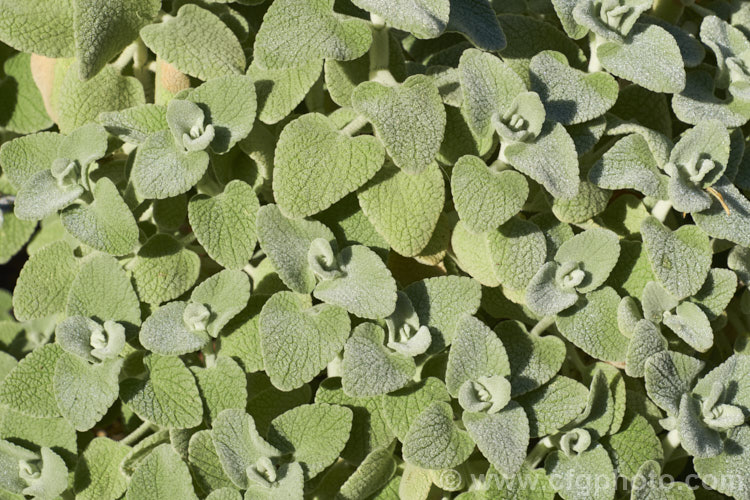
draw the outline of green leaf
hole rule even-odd
[[[726,178],[722,178],[713,187],[721,196],[729,211],[729,214],[718,200],[714,200],[710,209],[692,215],[697,225],[712,237],[726,239],[739,245],[750,246],[750,232],[747,225],[750,220],[750,201],[732,184]]]
[[[68,232],[80,241],[94,249],[114,255],[122,255],[130,253],[138,243],[139,232],[135,219],[113,183],[107,178],[102,178],[96,184],[93,191],[94,201],[89,204],[74,204],[64,209],[61,214],[61,221]]]
[[[695,386],[693,392],[701,397],[705,400],[709,398],[714,385],[718,383],[727,388],[722,396],[722,402],[728,404],[741,407],[745,410],[750,410],[750,385],[746,374],[750,373],[750,359],[745,358],[743,354],[734,354],[720,365],[712,370],[698,381]]]
[[[647,141],[640,134],[631,134],[621,139],[598,160],[589,172],[589,178],[591,182],[598,186],[609,189],[633,189],[658,199],[667,199],[667,177],[661,172]]]
[[[596,498],[604,500],[615,498],[615,478],[613,465],[603,445],[597,444],[588,450],[578,454],[568,455],[560,451],[553,451],[547,458],[545,462],[545,468],[549,476],[550,475],[560,479],[551,483],[557,489],[558,494],[565,500],[571,500]]]
[[[261,345],[266,371],[275,387],[286,391],[299,387],[313,379],[342,349],[350,332],[350,320],[345,310],[337,306],[322,304],[312,306],[310,298],[288,292],[278,292],[267,301],[260,314],[259,327],[261,338]]]
[[[79,69],[81,78],[86,79],[91,78],[138,36],[139,30],[153,20],[159,12],[160,4],[157,0],[139,0],[135,3],[122,0],[103,3],[92,0],[73,0],[73,26],[75,37],[75,49],[76,57],[80,63]]]
[[[399,440],[403,442],[414,420],[432,403],[437,401],[450,402],[450,396],[443,382],[433,377],[428,377],[423,380],[407,387],[383,396],[381,404],[383,412],[389,428],[393,430]]]
[[[148,354],[142,360],[147,375],[142,379],[128,378],[121,382],[121,399],[143,420],[148,421],[161,427],[181,429],[195,427],[202,421],[203,409],[197,386],[193,375],[178,357],[155,354]]]
[[[506,377],[510,375],[510,365],[502,342],[493,331],[477,318],[467,315],[462,315],[456,325],[457,334],[453,341],[449,354],[445,378],[446,384],[449,391],[454,397],[458,396],[459,390],[466,381],[474,381],[481,377],[491,377],[495,375]]]
[[[350,409],[342,406],[323,404],[312,404],[299,406],[286,412],[272,421],[268,436],[269,442],[284,454],[290,454],[293,460],[301,465],[307,480],[311,479],[335,462],[348,440],[352,424],[353,413]]]
[[[696,472],[706,484],[720,492],[735,498],[748,498],[750,494],[750,484],[747,473],[750,469],[750,455],[747,448],[750,444],[750,428],[745,425],[737,427],[730,432],[724,444],[724,451],[715,457],[707,458],[696,458],[694,462]]]
[[[447,0],[429,0],[425,1],[405,0],[398,0],[394,3],[390,3],[383,0],[354,0],[354,4],[363,9],[383,18],[387,24],[397,29],[409,32],[418,38],[425,39],[436,38],[445,31],[449,21],[449,14],[451,10],[451,2]]]
[[[586,407],[589,392],[587,388],[579,382],[558,374],[549,383],[518,397],[517,401],[524,409],[529,421],[530,434],[533,438],[553,434],[563,428],[580,416]]]
[[[649,357],[658,352],[667,350],[667,341],[662,335],[659,328],[650,321],[642,318],[635,326],[628,348],[626,360],[626,373],[632,377],[644,377],[646,363]]]
[[[559,338],[553,335],[542,337],[528,332],[523,324],[517,321],[502,321],[495,326],[494,330],[504,345],[510,366],[512,392],[514,396],[526,393],[544,385],[556,375],[562,366],[565,359],[566,352],[564,342]]]
[[[571,198],[554,198],[552,206],[552,212],[560,221],[571,223],[580,223],[589,220],[604,211],[608,206],[612,193],[593,184],[583,179],[579,184],[577,195]]]
[[[506,64],[494,55],[474,49],[468,49],[462,53],[459,65],[461,87],[463,91],[463,111],[471,128],[481,137],[491,133],[492,117],[498,113],[502,115],[510,108],[514,98],[526,90],[526,86],[518,75]]]
[[[200,367],[191,367],[197,383],[199,391],[204,402],[206,413],[212,422],[222,410],[229,408],[245,409],[247,402],[246,375],[237,362],[228,357],[219,355],[214,366]]]
[[[494,274],[502,285],[515,290],[524,290],[537,271],[544,263],[547,251],[544,235],[534,223],[517,217],[513,217],[496,231],[488,233],[488,246],[494,267]]]
[[[416,366],[413,358],[386,348],[385,343],[386,336],[384,330],[378,326],[371,323],[364,323],[357,326],[353,331],[344,348],[342,374],[342,387],[347,394],[356,397],[364,397],[390,393],[403,387],[410,382],[416,373]]]
[[[257,241],[256,217],[260,207],[256,194],[250,186],[238,179],[226,185],[223,193],[212,197],[202,194],[194,196],[189,202],[188,213],[190,224],[198,240],[212,258],[224,267],[231,269],[240,269],[248,263],[254,252]]]
[[[689,393],[695,379],[704,366],[703,362],[691,357],[677,352],[662,351],[652,355],[646,362],[645,369],[645,385],[649,398],[657,405],[664,410],[671,416],[675,416],[679,414],[680,401],[683,394]]]
[[[144,104],[119,111],[105,112],[98,115],[98,122],[102,124],[108,132],[126,142],[141,145],[154,133],[168,129],[166,118],[166,106],[154,104]]]
[[[710,321],[719,317],[726,308],[734,295],[737,288],[738,281],[735,272],[725,269],[711,269],[703,286],[692,298],[695,303],[699,305]]]
[[[127,500],[167,498],[172,495],[187,500],[197,499],[193,488],[189,470],[175,450],[168,444],[162,444],[156,448],[139,463],[130,481],[126,496]]]
[[[208,491],[213,491],[222,488],[228,488],[235,490],[234,485],[225,473],[218,456],[216,450],[213,440],[211,430],[201,430],[191,436],[188,445],[188,462],[195,478],[196,483],[201,490]]]
[[[97,437],[92,440],[83,452],[75,470],[74,485],[76,497],[85,500],[115,500],[125,493],[127,486],[127,479],[120,473],[119,464],[125,457],[129,450],[127,446],[105,437]]]
[[[186,321],[188,302],[176,301],[164,305],[155,310],[144,322],[140,331],[139,339],[144,348],[162,355],[181,355],[199,350],[209,342],[210,338],[205,330],[196,330],[191,328]]]
[[[722,452],[723,446],[722,437],[717,430],[708,427],[704,421],[701,402],[689,394],[683,394],[680,402],[679,413],[677,417],[677,427],[680,439],[680,444],[685,451],[697,458],[706,458],[718,455]]]
[[[327,303],[343,307],[350,313],[360,317],[374,319],[384,318],[392,314],[396,306],[396,284],[390,272],[377,254],[365,246],[355,245],[343,249],[336,258],[338,269],[344,275],[328,280],[322,280],[316,287],[313,293],[314,297]]]
[[[5,264],[24,247],[34,233],[37,227],[36,221],[24,221],[17,218],[14,213],[7,213],[2,215],[3,219],[0,225],[0,265]]]
[[[189,4],[181,7],[176,16],[168,19],[161,23],[149,25],[141,29],[140,34],[143,41],[157,56],[166,61],[182,72],[203,80],[244,72],[246,65],[245,55],[239,42],[229,27],[211,12],[196,5]]]
[[[603,439],[602,444],[608,451],[613,464],[618,474],[632,480],[638,474],[640,466],[646,461],[653,460],[661,462],[663,458],[663,452],[661,443],[654,430],[645,418],[635,413],[627,416],[620,431]]]
[[[336,497],[345,500],[351,500],[369,498],[371,494],[377,492],[393,475],[396,469],[396,463],[389,447],[376,449],[368,455],[341,487]]]
[[[488,51],[498,51],[504,49],[506,44],[505,36],[497,20],[497,16],[488,0],[450,0],[450,13],[447,31],[456,31],[465,35],[475,46]]]
[[[730,95],[723,99],[716,97],[715,81],[712,75],[702,70],[693,70],[687,74],[687,82],[684,90],[673,97],[672,104],[673,111],[679,120],[691,124],[698,124],[705,120],[717,119],[728,127],[738,127],[746,123],[750,114],[750,102],[740,99],[736,99]]]
[[[539,94],[545,106],[547,119],[567,125],[582,123],[601,116],[614,105],[618,95],[618,84],[612,76],[603,72],[586,73],[569,66],[566,57],[558,52],[546,51],[538,54],[531,60],[530,68],[531,90]]]
[[[508,406],[499,412],[490,414],[465,412],[463,416],[463,422],[472,438],[477,444],[478,448],[488,460],[504,477],[509,478],[518,473],[526,457],[526,451],[529,441],[529,425],[527,417],[522,407],[512,401]]]
[[[249,67],[247,73],[255,82],[258,104],[258,117],[263,123],[274,124],[280,121],[291,113],[304,98],[312,86],[319,78],[323,64],[322,60],[304,61],[301,66],[277,69],[266,69],[261,67],[255,62]]]
[[[34,175],[20,190],[15,201],[15,215],[22,220],[34,221],[43,219],[70,205],[83,194],[84,188],[77,184],[62,187],[58,184],[58,180],[53,176],[51,170],[44,170]]]
[[[260,484],[259,482],[251,481],[245,494],[249,498],[256,498],[260,500],[273,500],[277,498],[298,498],[303,495],[304,483],[304,477],[302,467],[297,463],[286,463],[282,464],[277,468],[271,463],[276,475],[274,482],[267,484]],[[264,476],[260,476],[260,481],[267,481]]]
[[[245,489],[249,486],[248,469],[254,467],[261,457],[271,458],[278,457],[281,452],[262,438],[256,428],[253,418],[242,410],[238,409],[226,409],[219,414],[213,423],[213,428],[211,432],[217,454],[227,475],[238,488]]]
[[[144,90],[140,82],[135,78],[121,75],[114,66],[105,66],[97,75],[86,81],[81,81],[79,77],[78,64],[72,64],[65,74],[56,95],[58,123],[61,132],[67,134],[90,122],[94,122],[102,112],[117,111],[139,105],[145,104],[145,97]]]
[[[9,131],[24,134],[32,133],[50,127],[53,123],[44,107],[42,96],[33,79],[30,62],[31,55],[26,53],[20,53],[12,56],[6,60],[3,66],[5,77],[0,84],[3,94],[9,96],[0,106],[0,124]]]
[[[263,370],[263,361],[260,349],[260,336],[258,326],[259,314],[266,297],[253,295],[248,302],[247,306],[224,327],[220,338],[222,354],[235,358],[247,373]]]
[[[20,320],[38,319],[55,313],[64,311],[66,297],[79,269],[79,265],[69,245],[64,242],[56,242],[48,245],[31,257],[25,264],[20,274],[13,293],[13,307],[16,318]]]
[[[53,387],[53,381],[56,365],[64,351],[56,344],[48,344],[37,348],[20,361],[12,371],[5,377],[0,385],[0,404],[26,415],[33,417],[56,417],[60,415]]]
[[[664,324],[688,344],[699,352],[705,352],[713,346],[714,336],[710,323],[704,312],[696,305],[690,302],[686,302],[677,306],[674,314],[665,313]]]
[[[494,266],[490,252],[489,239],[490,233],[475,233],[470,230],[463,221],[458,221],[451,237],[451,246],[456,256],[458,265],[464,271],[481,284],[488,287],[498,287],[500,283],[494,272]]]
[[[293,217],[305,217],[322,211],[360,187],[373,177],[382,166],[385,159],[385,151],[379,141],[371,136],[348,137],[345,133],[339,131],[331,119],[321,114],[309,113],[295,120],[285,127],[280,136],[276,151],[273,185],[275,198],[284,214]]]
[[[542,316],[554,315],[574,305],[578,300],[579,296],[575,288],[564,285],[566,279],[581,269],[574,267],[570,273],[566,274],[559,281],[557,277],[568,269],[554,262],[548,262],[541,267],[530,281],[525,291],[526,304],[533,313]]]
[[[73,17],[72,0],[61,2],[54,0],[46,0],[30,3],[5,0],[0,4],[0,11],[4,12],[0,18],[0,40],[22,52],[33,52],[49,57],[69,57],[74,55]]]
[[[529,192],[528,183],[522,175],[512,170],[496,171],[486,165],[483,160],[475,156],[466,155],[459,158],[454,167],[451,178],[451,189],[456,210],[469,229],[475,232],[482,232],[494,230],[520,211],[526,201]]]
[[[692,489],[684,483],[676,482],[670,482],[666,483],[661,480],[662,476],[661,467],[657,461],[650,460],[642,463],[637,473],[633,478],[633,482],[634,486],[631,495],[631,500],[647,500],[651,499],[666,500],[693,500],[695,495]]]
[[[417,174],[430,168],[437,155],[444,136],[446,121],[445,109],[438,91],[431,79],[423,75],[413,75],[396,87],[389,87],[376,82],[365,82],[359,85],[352,94],[352,104],[355,110],[371,122],[377,135],[395,164],[409,174]]]
[[[3,144],[0,148],[0,165],[2,165],[4,176],[15,188],[19,189],[37,173],[50,168],[53,162],[57,157],[57,152],[65,136],[52,132],[42,132],[19,137]]]
[[[650,262],[653,270],[660,283],[673,295],[678,299],[693,295],[699,291],[705,281],[711,265],[711,250],[708,236],[699,227],[691,225],[682,226],[674,232],[670,230],[653,217],[649,217],[642,222],[641,231]]]
[[[221,488],[212,490],[211,489],[211,493],[205,498],[208,500],[242,500],[242,495],[238,490],[231,488]]]
[[[573,307],[562,312],[557,316],[556,323],[559,330],[570,341],[593,357],[605,361],[622,361],[626,359],[629,339],[620,333],[617,322],[617,311],[620,300],[619,296],[611,287],[604,287],[598,290],[589,293]]]
[[[555,255],[555,260],[561,264],[568,262],[575,262],[580,263],[580,268],[585,274],[583,279],[575,289],[583,294],[597,289],[605,282],[618,260],[620,251],[618,238],[614,233],[608,230],[599,228],[592,228],[576,235],[562,244]]]
[[[364,213],[377,230],[388,242],[395,251],[405,256],[416,256],[429,244],[445,202],[445,192],[443,175],[436,163],[432,164],[419,174],[412,175],[389,164],[385,165],[375,176],[358,194],[360,204]]]
[[[579,172],[577,155],[574,142],[564,127],[560,124],[547,123],[533,143],[518,142],[509,144],[505,152],[506,159],[512,166],[541,184],[555,197],[568,198],[575,196],[578,191],[579,181],[578,176]]]
[[[308,252],[313,241],[319,237],[331,242],[336,240],[328,228],[319,222],[288,218],[283,215],[277,205],[265,205],[258,211],[257,220],[257,232],[261,247],[273,264],[281,279],[289,288],[300,293],[311,293],[316,284],[316,278],[308,263]]]
[[[141,301],[156,305],[177,298],[191,288],[198,278],[200,267],[200,260],[197,254],[183,247],[177,240],[166,234],[156,234],[147,241],[139,250],[132,269],[132,276],[136,290]]]
[[[247,275],[243,272],[236,270],[223,270],[200,283],[193,291],[191,295],[191,302],[195,304],[202,304],[209,310],[210,314],[205,320],[207,326],[206,330],[211,337],[216,338],[225,325],[247,305],[250,295],[250,283]]]
[[[611,41],[606,41],[597,47],[597,55],[603,67],[615,76],[631,81],[645,88],[655,92],[678,93],[684,89],[686,80],[682,57],[677,44],[673,37],[664,29],[654,25],[636,24],[622,43]],[[652,57],[643,57],[643,54],[650,54]]]
[[[256,37],[253,51],[255,59],[260,67],[271,69],[298,67],[318,59],[353,60],[363,55],[369,48],[372,41],[372,36],[368,25],[362,20],[334,14],[332,0],[283,0],[274,3],[267,11]]]
[[[209,157],[206,151],[185,151],[177,145],[171,133],[167,129],[151,135],[137,150],[131,174],[131,181],[136,191],[141,197],[151,199],[163,199],[173,197],[186,192],[198,182],[206,171],[209,164]]]
[[[56,364],[53,382],[55,397],[61,414],[79,431],[84,431],[93,427],[105,414],[118,397],[119,391],[118,383],[122,360],[118,359],[105,360],[101,363],[92,364],[81,358],[68,353],[63,353]]]
[[[430,352],[435,352],[452,343],[459,331],[458,326],[463,314],[474,315],[479,309],[481,298],[481,287],[475,282],[467,277],[451,276],[442,276],[428,279],[413,283],[403,290],[410,300],[419,318],[419,324],[429,326],[432,337]]]
[[[474,449],[474,443],[468,433],[458,428],[453,421],[453,412],[449,404],[441,402],[434,402],[421,412],[411,425],[403,443],[402,453],[405,461],[423,468],[432,469],[438,469],[451,468],[464,462]]]

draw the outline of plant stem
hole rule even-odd
[[[536,335],[540,335],[550,326],[555,323],[555,318],[554,314],[549,316],[546,316],[537,322],[537,323],[532,329],[530,333],[532,336]]]
[[[684,5],[681,0],[655,0],[652,9],[652,14],[656,17],[660,18],[672,24],[676,24],[682,15],[684,10]]]
[[[664,438],[662,438],[661,442],[663,449],[664,462],[666,463],[680,445],[680,441],[679,432],[675,429],[668,432]]]
[[[603,44],[606,40],[598,35],[592,32],[589,36],[589,42],[590,52],[588,68],[588,72],[597,72],[603,69],[597,53],[598,47]]]
[[[131,445],[140,438],[153,428],[153,424],[149,422],[144,422],[138,427],[129,434],[119,441],[120,443],[126,445]]]
[[[653,216],[661,222],[663,223],[672,207],[671,201],[667,200],[659,200],[652,209],[651,214]]]
[[[534,469],[554,447],[549,435],[538,442],[527,456],[525,462],[529,467],[530,469]]]
[[[343,128],[342,127],[341,132],[349,136],[353,135],[365,126],[367,125],[368,121],[363,115],[359,115]]]
[[[390,38],[389,31],[381,17],[375,15],[371,15],[373,41],[369,52],[370,64],[369,79],[383,84],[389,86],[393,86],[398,83],[390,72],[389,67],[389,54]]]

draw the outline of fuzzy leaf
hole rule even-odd
[[[703,362],[691,357],[677,352],[662,351],[652,355],[646,362],[644,374],[645,378],[645,385],[649,398],[672,417],[678,415],[682,395],[688,393],[693,385],[694,380],[704,366]]]
[[[525,289],[531,279],[544,262],[547,250],[544,235],[535,224],[517,217],[513,217],[496,231],[488,234],[488,246],[494,267],[494,273],[500,283],[509,288],[517,290]]]
[[[626,373],[632,377],[643,377],[646,363],[649,357],[658,352],[666,350],[667,346],[667,341],[662,335],[659,328],[650,321],[641,318],[635,326],[628,348],[626,360]]]
[[[581,415],[587,405],[588,389],[579,382],[564,376],[558,375],[552,379],[549,383],[518,397],[517,401],[524,409],[528,417],[531,437],[539,437],[554,433],[568,425]]]
[[[323,63],[322,59],[302,62],[301,66],[277,69],[266,69],[261,67],[255,62],[249,67],[247,73],[255,82],[258,104],[258,119],[267,124],[275,124],[290,114],[303,99],[320,75]]]
[[[545,463],[545,468],[548,474],[560,478],[552,484],[557,490],[558,494],[565,500],[580,500],[595,498],[605,500],[615,498],[615,478],[613,465],[604,447],[598,444],[588,450],[581,453],[569,456],[560,451],[556,451],[547,456]],[[585,476],[586,480],[579,480]]]
[[[382,166],[385,159],[385,150],[378,140],[370,136],[349,137],[338,130],[330,118],[312,112],[297,119],[286,126],[280,136],[276,151],[273,185],[275,198],[283,212],[290,217],[304,217],[320,212],[369,181]]]
[[[206,330],[211,337],[216,338],[227,323],[247,305],[250,295],[250,283],[246,273],[236,270],[223,270],[200,283],[193,291],[191,295],[191,303],[202,304],[209,310],[210,314],[205,320],[207,324]]]
[[[84,500],[114,500],[126,492],[127,482],[125,476],[120,473],[119,464],[125,457],[129,450],[127,446],[105,437],[97,437],[91,441],[83,452],[75,470],[74,486],[77,498]]]
[[[575,262],[580,263],[580,268],[586,275],[576,288],[579,293],[587,293],[600,287],[606,280],[617,263],[620,254],[619,241],[615,233],[604,229],[592,228],[576,235],[562,244],[555,255],[555,260],[561,264],[568,262]]]
[[[145,44],[161,58],[183,72],[202,80],[207,80],[226,75],[243,73],[246,65],[245,55],[239,42],[227,25],[213,13],[196,5],[189,4],[181,7],[176,16],[161,23],[149,25],[140,30],[140,34]]]
[[[746,425],[737,427],[730,432],[724,445],[724,451],[715,457],[694,459],[695,469],[699,475],[708,485],[722,493],[737,498],[748,498],[750,494],[750,484],[747,473],[750,469],[750,455],[747,450],[750,445],[750,428]]]
[[[3,69],[6,76],[0,83],[0,90],[9,97],[0,104],[0,124],[8,130],[13,132],[25,134],[36,132],[50,127],[53,123],[45,109],[42,96],[33,79],[30,62],[31,55],[26,53],[19,53],[8,58],[3,65]]]
[[[646,140],[639,134],[630,134],[620,140],[601,157],[589,172],[589,180],[598,186],[609,189],[635,189],[647,195],[660,199],[667,199],[667,177],[662,174]]]
[[[396,469],[396,463],[389,447],[384,447],[373,450],[362,462],[347,480],[345,481],[337,495],[341,500],[352,500],[369,497],[380,489],[382,485],[387,483],[389,478],[393,475]]]
[[[72,0],[61,2],[54,0],[45,0],[33,3],[19,2],[12,0],[4,0],[0,5],[0,11],[4,12],[0,19],[0,40],[20,51],[37,53],[49,57],[70,57],[74,55],[73,17]]]
[[[453,467],[462,463],[468,458],[474,448],[474,443],[467,432],[459,429],[453,421],[453,413],[449,404],[441,402],[434,402],[419,414],[417,418],[412,422],[403,444],[403,457],[406,462],[428,469],[441,469]]]
[[[168,444],[163,444],[157,447],[140,462],[130,480],[126,496],[126,500],[134,500],[148,498],[160,498],[174,495],[179,498],[187,500],[198,499],[193,489],[190,473],[187,466],[173,448]]]
[[[374,82],[366,82],[359,85],[352,95],[352,104],[355,110],[364,116],[370,121],[394,163],[407,173],[416,174],[430,168],[440,148],[444,135],[446,123],[446,113],[439,93],[432,80],[423,75],[414,75],[396,87],[390,87]]]
[[[708,210],[693,215],[696,224],[712,237],[726,239],[739,245],[750,247],[750,231],[748,224],[750,220],[750,201],[732,184],[726,178],[722,178],[713,187],[721,196],[729,211],[728,214],[718,200],[714,200],[711,206]]]
[[[462,420],[472,438],[476,442],[479,449],[492,465],[505,477],[512,477],[519,471],[526,456],[526,452],[529,441],[529,425],[527,417],[522,407],[512,401],[504,409],[497,413],[478,413],[464,412]]]
[[[55,417],[60,415],[53,387],[53,381],[56,365],[64,351],[56,344],[48,344],[37,348],[19,362],[0,384],[0,404],[11,409],[32,417]]]
[[[99,115],[98,122],[102,124],[109,133],[114,135],[126,142],[139,145],[145,142],[149,136],[157,132],[168,129],[166,118],[166,106],[153,104],[144,104],[119,111],[105,112]]]
[[[200,267],[200,260],[197,254],[184,248],[177,240],[165,234],[157,234],[149,239],[139,250],[132,269],[132,276],[136,290],[141,301],[156,305],[177,298],[193,286],[198,278]]]
[[[144,322],[140,331],[139,339],[144,348],[162,355],[179,355],[197,351],[206,345],[210,339],[205,330],[192,330],[184,320],[186,309],[189,303],[180,301],[175,301],[164,305],[155,310]]]

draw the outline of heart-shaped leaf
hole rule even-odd
[[[403,443],[403,456],[405,461],[423,468],[432,469],[440,469],[451,468],[464,462],[474,449],[474,442],[466,431],[459,429],[453,421],[453,412],[449,404],[442,402],[434,402],[424,410],[418,416],[412,423]]]
[[[445,0],[353,0],[354,4],[363,9],[382,17],[386,23],[397,29],[412,33],[415,37],[423,39],[437,38],[447,28],[450,12],[452,20],[452,2]]]
[[[185,321],[187,302],[175,301],[167,304],[155,310],[144,322],[140,331],[139,339],[144,348],[162,355],[179,355],[199,350],[209,342],[210,338],[205,330],[195,330]]]
[[[259,326],[261,345],[266,371],[275,387],[286,391],[299,387],[313,379],[342,349],[350,332],[350,320],[345,310],[337,306],[323,304],[312,306],[310,298],[289,292],[278,292],[268,300],[261,311]]]
[[[200,259],[196,253],[184,248],[182,244],[167,234],[156,234],[147,241],[139,250],[132,268],[132,275],[136,291],[141,301],[157,305],[167,301],[175,299],[191,288],[197,281],[200,269]]]
[[[566,500],[583,500],[592,498],[603,499],[613,499],[615,495],[615,478],[614,469],[610,458],[605,448],[599,443],[587,450],[570,456],[560,451],[553,451],[547,458],[545,462],[545,468],[548,474],[561,479],[553,484],[562,498]],[[585,477],[590,479],[583,481],[575,479]]]
[[[279,138],[276,151],[273,184],[275,198],[284,214],[293,217],[304,217],[320,212],[369,181],[382,166],[385,159],[385,150],[378,140],[370,136],[350,137],[339,131],[331,119],[321,114],[311,113],[298,118],[285,127]]]
[[[515,290],[524,290],[543,263],[546,257],[547,249],[544,235],[534,223],[514,216],[497,230],[488,234],[488,246],[494,268],[495,275],[501,284]]]
[[[511,402],[499,412],[490,414],[486,413],[480,413],[464,412],[462,420],[469,434],[476,443],[480,451],[502,476],[508,478],[514,476],[520,469],[524,462],[529,441],[529,426],[528,419],[522,407],[515,402]]]

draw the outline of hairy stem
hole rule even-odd
[[[532,329],[530,333],[532,335],[540,335],[550,326],[555,323],[555,318],[554,314],[549,316],[546,316],[539,321]]]
[[[389,58],[390,38],[389,31],[381,17],[375,15],[371,15],[373,41],[369,52],[370,64],[369,79],[392,87],[398,83],[390,72],[389,67]]]
[[[676,449],[680,447],[680,439],[679,432],[675,429],[668,432],[661,441],[664,453],[664,462],[666,463],[672,456]]]
[[[138,427],[120,441],[120,443],[127,445],[131,445],[145,435],[149,431],[153,428],[153,424],[149,422],[144,422]]]
[[[650,214],[663,223],[672,207],[671,201],[667,200],[659,200],[654,206]]]
[[[589,42],[590,52],[588,68],[588,72],[597,72],[603,69],[597,53],[598,47],[603,44],[606,40],[593,32],[589,34]]]
[[[682,15],[684,10],[684,5],[681,0],[655,0],[652,9],[652,14],[656,17],[660,18],[672,24],[676,24]]]
[[[363,115],[359,115],[343,128],[342,127],[341,132],[349,136],[351,136],[355,134],[369,123]]]
[[[530,469],[534,469],[555,446],[549,436],[547,436],[539,441],[530,452],[524,462],[529,466]]]

